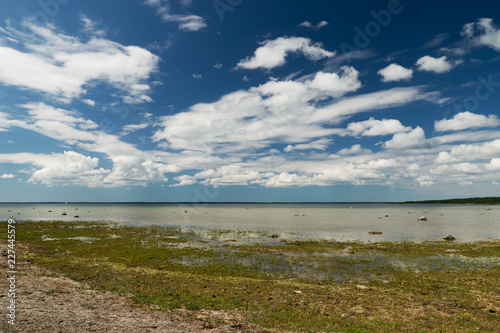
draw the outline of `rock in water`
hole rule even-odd
[[[447,235],[443,237],[444,240],[451,241],[455,240],[455,237],[451,235]]]
[[[420,217],[416,220],[421,221],[427,221],[427,217],[423,216]]]

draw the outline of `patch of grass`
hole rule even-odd
[[[17,244],[26,250],[24,259],[75,280],[85,282],[94,288],[131,296],[135,302],[152,305],[166,311],[184,310],[193,315],[203,310],[237,311],[245,320],[265,327],[304,332],[339,332],[453,331],[459,328],[463,331],[493,332],[498,328],[500,300],[500,242],[480,242],[467,244],[444,242],[412,243],[406,242],[384,242],[374,243],[307,241],[294,242],[278,241],[270,244],[206,241],[199,234],[176,227],[123,227],[101,222],[34,222],[26,221],[16,227]],[[215,229],[211,235],[249,237],[250,233]],[[0,223],[0,232],[6,232],[6,223]],[[79,237],[93,238],[92,242],[85,242]]]

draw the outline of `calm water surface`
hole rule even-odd
[[[182,226],[196,228],[213,228],[255,230],[262,230],[278,234],[285,239],[320,239],[344,241],[428,241],[441,240],[444,235],[451,234],[460,242],[500,239],[500,206],[452,205],[408,205],[386,204],[225,204],[193,205],[161,204],[69,204],[0,204],[0,219],[5,220],[9,218],[20,220],[63,220],[67,221],[90,220],[106,220],[128,225],[149,226],[149,225]],[[368,230],[381,230],[383,235],[369,235]],[[427,217],[428,221],[416,221],[421,216]]]

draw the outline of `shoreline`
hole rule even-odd
[[[169,227],[129,227],[111,226],[103,222],[74,222],[24,222],[19,225],[18,242],[27,248],[23,260],[81,283],[87,283],[92,289],[126,297],[139,306],[147,306],[188,318],[200,318],[203,325],[232,326],[252,324],[251,332],[258,327],[268,330],[306,332],[354,331],[365,330],[380,332],[427,330],[453,331],[458,327],[468,330],[494,331],[500,315],[500,290],[497,282],[500,275],[500,240],[470,243],[438,242],[417,243],[401,242],[386,242],[362,244],[356,242],[286,241],[269,234],[260,235],[272,241],[269,245],[250,241],[258,239],[252,232],[239,234],[250,242],[241,243],[227,230],[215,230],[204,238],[181,228]],[[203,319],[199,315],[207,311],[222,315]]]

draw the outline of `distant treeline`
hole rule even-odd
[[[436,200],[414,201],[406,201],[403,203],[412,204],[474,204],[489,205],[500,204],[500,197],[482,197],[478,198],[464,198],[454,199]]]

